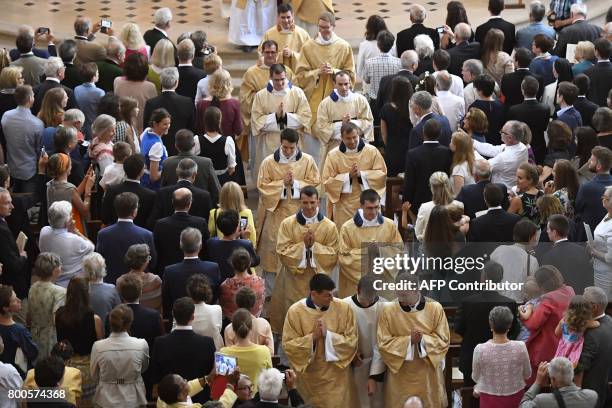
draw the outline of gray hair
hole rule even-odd
[[[409,102],[416,106],[424,111],[428,111],[431,109],[433,101],[432,95],[426,91],[418,91],[413,94]]]
[[[518,121],[514,120],[510,120],[505,123],[510,127],[509,131],[509,135],[512,136],[515,141],[519,142],[523,139],[524,135],[524,126],[523,122]]]
[[[587,17],[587,5],[583,3],[576,3],[571,5],[570,10],[571,14],[574,15],[581,15],[585,17]]]
[[[66,228],[67,223],[71,220],[72,214],[72,204],[67,201],[56,201],[49,206],[48,213],[48,217],[49,225],[54,229],[59,229]]]
[[[46,77],[51,77],[56,78],[57,74],[60,69],[64,68],[64,64],[61,58],[57,57],[50,57],[45,61],[44,68],[44,72]]]
[[[274,368],[270,368],[264,370],[260,372],[258,379],[258,389],[260,396],[262,400],[273,401],[277,400],[280,394],[282,389],[284,376],[278,369]]]
[[[96,252],[92,252],[83,258],[83,270],[87,278],[90,282],[94,282],[99,280],[103,278],[107,275],[106,270],[106,263],[104,257],[100,254]]]
[[[129,247],[124,257],[124,261],[127,266],[132,269],[136,270],[141,268],[149,259],[150,253],[150,247],[146,244],[134,244]]]
[[[496,306],[490,311],[489,316],[489,323],[491,327],[494,332],[499,334],[504,333],[509,330],[512,324],[514,317],[510,309],[506,306]]]
[[[415,5],[410,6],[409,10],[410,14],[410,19],[412,23],[422,23],[425,19],[427,15],[426,10],[424,7],[418,4],[413,4]]]
[[[163,90],[169,90],[174,89],[178,85],[179,77],[179,73],[177,67],[167,67],[162,70],[160,76],[161,86]]]
[[[75,20],[74,24],[74,28],[75,32],[77,35],[86,36],[89,32],[91,29],[91,20],[88,18],[83,17],[79,17]]]
[[[156,27],[162,28],[166,27],[171,21],[173,16],[172,17],[172,13],[170,9],[166,7],[157,10],[154,15],[154,23]]]
[[[402,53],[401,58],[401,64],[404,69],[408,69],[412,67],[414,65],[418,65],[419,61],[419,57],[416,51],[412,50],[407,50]]]
[[[20,25],[17,30],[17,35],[26,34],[28,34],[33,37],[35,33],[33,27],[23,24],[25,25]]]
[[[589,303],[599,305],[605,309],[608,304],[608,299],[607,295],[604,290],[598,287],[593,286],[589,286],[584,289],[584,297]],[[612,186],[606,188],[605,194],[608,195],[612,190]]]
[[[564,357],[556,357],[551,360],[548,367],[549,378],[555,378],[558,384],[557,387],[558,388],[571,385],[573,381],[574,377],[574,368],[572,362],[568,358]]]
[[[54,141],[59,139],[55,139],[55,137],[56,137],[63,141],[68,139],[66,138],[69,138],[71,142],[76,142],[77,138],[77,129],[71,126],[60,126],[57,128],[56,135],[57,136],[54,136]],[[65,122],[68,119],[64,118]]]
[[[432,56],[434,52],[434,46],[433,41],[428,35],[424,34],[420,34],[415,37],[413,41],[415,50],[417,53],[420,59],[426,58]]]
[[[481,61],[477,59],[469,59],[465,61],[464,60],[463,66],[466,70],[470,72],[472,76],[477,76],[482,74],[484,69]]]
[[[448,91],[450,88],[452,84],[452,80],[449,73],[446,71],[439,71],[435,77],[438,90],[443,91]]]
[[[193,160],[189,158],[185,158],[180,161],[176,169],[177,177],[180,179],[187,179],[192,177],[196,175],[198,168],[197,163]]]
[[[612,186],[608,186],[608,188],[607,186],[604,192],[604,195],[608,197],[612,196]]]
[[[177,49],[177,56],[180,61],[184,61],[193,60],[195,53],[195,47],[193,41],[188,37],[183,40],[178,44]]]
[[[116,126],[116,120],[112,116],[105,114],[100,114],[94,121],[91,127],[91,130],[94,136],[100,135],[101,134]]]
[[[539,22],[544,18],[546,9],[545,10],[545,5],[541,2],[537,0],[535,0],[530,3],[530,14],[536,22]]]
[[[474,172],[477,177],[482,180],[485,180],[490,179],[491,175],[491,167],[490,163],[486,160],[482,159],[483,160],[477,160],[474,166]]]
[[[455,27],[454,32],[457,43],[458,42],[470,39],[471,34],[471,28],[468,24],[464,23],[458,23]]]
[[[199,251],[201,247],[202,243],[202,234],[198,229],[189,227],[183,230],[180,235],[180,247],[184,253],[191,254]]]
[[[41,252],[36,259],[34,267],[36,275],[44,279],[48,278],[52,276],[53,272],[56,268],[61,268],[62,265],[60,257],[57,254],[49,252]]]
[[[111,37],[110,36],[106,47],[108,57],[115,58],[119,59],[120,57],[121,56],[125,54],[126,50],[125,45],[119,40],[115,38]]]
[[[64,116],[64,121],[71,122],[78,121],[82,123],[86,122],[85,121],[85,116],[84,114],[81,110],[74,108],[65,111]]]

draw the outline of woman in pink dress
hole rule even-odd
[[[599,327],[600,323],[593,319],[591,305],[582,295],[576,295],[571,300],[564,317],[558,324],[555,330],[556,336],[561,336],[555,355],[555,357],[566,357],[571,361],[574,367],[577,366],[582,350],[584,342],[584,334],[586,330]]]
[[[122,29],[119,35],[120,40],[126,48],[125,57],[127,57],[132,54],[138,53],[144,56],[148,60],[150,52],[150,48],[145,42],[138,25],[130,22],[125,24]]]

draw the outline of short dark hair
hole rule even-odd
[[[227,209],[222,212],[217,218],[216,223],[217,227],[225,236],[233,234],[236,230],[238,228],[240,217],[238,212],[232,209]]]
[[[123,72],[126,79],[130,81],[144,81],[148,74],[149,67],[146,58],[142,54],[138,53],[134,53],[127,56],[124,61]]]
[[[489,0],[488,6],[488,10],[490,11],[492,15],[499,15],[504,9],[504,0]]]
[[[595,49],[599,55],[599,58],[603,60],[608,60],[610,57],[612,53],[612,44],[609,39],[604,38],[600,38],[594,41],[594,45]]]
[[[520,47],[515,50],[515,53],[514,58],[520,68],[528,68],[533,58],[533,56],[532,52],[528,49],[523,47]]]
[[[271,77],[275,74],[280,74],[287,71],[284,65],[279,63],[277,63],[271,65],[269,70],[270,76]]]
[[[578,94],[578,88],[573,83],[565,81],[558,84],[558,92],[563,98],[565,102],[569,105],[573,105],[577,98]]]
[[[77,47],[76,41],[72,39],[65,39],[60,43],[58,50],[58,55],[62,60],[65,64],[66,62],[70,63],[73,61],[76,55]]]
[[[553,49],[554,43],[553,39],[552,39],[548,36],[544,34],[538,34],[533,37],[533,42],[536,48],[538,48],[544,53],[548,52],[549,51]]]
[[[283,3],[277,6],[277,13],[278,15],[289,12],[293,12],[293,8],[292,8],[291,4],[287,3]]]
[[[230,261],[233,268],[236,272],[243,272],[249,269],[251,265],[251,256],[247,250],[243,248],[236,248],[232,253],[230,257]]]
[[[193,148],[195,144],[194,139],[194,135],[192,131],[188,129],[181,129],[176,132],[175,137],[175,146],[179,152],[189,152]]]
[[[129,144],[126,142],[120,141],[115,143],[113,146],[113,154],[115,162],[123,162],[130,154],[131,156],[131,148]]]
[[[503,200],[503,192],[500,187],[493,183],[489,183],[485,186],[483,195],[485,200],[489,207],[495,207],[500,206]]]
[[[484,275],[486,279],[495,283],[498,283],[502,281],[503,277],[504,270],[502,265],[494,261],[490,261],[485,264],[483,269]]]
[[[567,237],[569,233],[569,223],[568,218],[561,214],[555,214],[548,217],[548,222],[550,229],[556,231],[559,235],[563,237]]]
[[[158,397],[164,402],[169,405],[179,402],[178,398],[181,391],[181,387],[179,382],[177,381],[178,375],[170,373],[165,375],[157,385],[157,389]]]
[[[385,21],[381,16],[377,15],[371,15],[366,22],[366,26],[365,39],[369,41],[377,40],[377,35],[382,31],[387,29]]]
[[[133,154],[126,158],[123,163],[123,168],[127,178],[134,180],[136,180],[140,175],[145,166],[144,158],[139,154]]]
[[[30,97],[34,95],[33,91],[31,86],[29,85],[23,84],[25,85],[20,85],[16,87],[14,94],[14,97],[17,104],[21,106],[25,105],[28,101]]]
[[[306,186],[300,190],[300,197],[303,195],[305,195],[309,197],[313,197],[314,196],[317,198],[319,198],[319,193],[315,186]]]
[[[591,153],[597,160],[604,170],[609,170],[612,166],[612,151],[608,148],[604,146],[596,146],[592,149]]]
[[[586,95],[588,91],[590,84],[590,79],[586,74],[582,73],[575,76],[572,82],[578,89],[578,95]]]
[[[360,204],[362,205],[366,202],[375,202],[380,201],[381,197],[380,196],[375,190],[371,189],[366,189],[361,192],[360,197]]]
[[[536,78],[531,75],[526,75],[521,84],[521,88],[525,96],[531,98],[536,96],[538,92],[539,88],[539,82]]]
[[[394,45],[395,39],[394,35],[390,31],[384,30],[378,33],[376,37],[377,45],[380,51],[384,53],[388,53]]]
[[[442,49],[437,49],[434,53],[432,58],[435,65],[438,70],[447,70],[450,65],[451,58],[449,53],[447,51]]]
[[[336,288],[334,281],[327,274],[321,273],[315,273],[309,282],[309,287],[310,291],[321,292],[327,290],[332,291]]]
[[[492,95],[495,89],[495,80],[490,76],[486,74],[479,75],[473,82],[473,85],[475,89],[483,93],[484,96],[488,97]]]
[[[170,114],[166,109],[162,108],[158,108],[153,111],[151,115],[149,124],[152,126],[156,123],[158,123],[167,118],[171,119],[171,115]]]
[[[523,219],[516,223],[513,229],[513,239],[515,243],[525,243],[529,242],[530,238],[537,232],[538,227],[535,223],[528,219]]]
[[[189,296],[197,303],[202,302],[209,303],[212,299],[212,291],[211,287],[210,282],[207,277],[200,274],[194,274],[187,280],[186,289]]]
[[[92,62],[88,62],[81,65],[79,71],[81,75],[84,82],[91,82],[94,78],[96,74],[98,71],[98,67],[96,63]]]
[[[534,276],[539,288],[545,293],[558,289],[563,286],[564,280],[563,276],[557,267],[550,265],[543,265],[536,271]]]
[[[278,44],[276,41],[272,40],[267,40],[263,42],[261,46],[262,51],[263,51],[267,48],[274,46],[276,51],[278,51]]]
[[[4,309],[10,307],[11,300],[12,298],[13,290],[12,286],[8,285],[0,285],[0,315],[5,315],[5,313]]]
[[[361,129],[354,123],[349,121],[349,122],[342,124],[340,131],[342,137],[343,136],[347,134],[351,134],[354,130],[355,131],[359,134],[361,133]]]
[[[207,40],[207,36],[205,32],[201,30],[198,30],[191,33],[190,38],[194,44],[195,50],[200,52],[203,48]]]
[[[54,355],[50,355],[42,358],[37,361],[34,371],[34,379],[37,386],[40,387],[50,388],[55,387],[60,383],[64,375],[65,369],[65,362],[60,358]]]
[[[16,38],[16,47],[20,54],[25,54],[31,51],[33,47],[34,43],[34,38],[30,33],[26,32],[21,32]]]
[[[221,127],[222,113],[218,107],[214,106],[209,106],[205,111],[203,116],[204,128],[206,132],[213,132],[222,133]]]
[[[127,274],[122,276],[117,285],[117,290],[122,299],[126,302],[133,302],[139,299],[142,293],[143,284],[141,279],[130,274]]]
[[[127,218],[131,216],[134,211],[138,208],[139,199],[137,195],[133,193],[129,192],[125,192],[116,196],[113,203],[115,211],[118,218]]]
[[[280,134],[280,138],[281,142],[284,140],[290,143],[298,143],[299,141],[299,134],[295,129],[287,128],[283,130],[282,130]]]
[[[423,127],[423,139],[429,141],[433,141],[438,140],[441,134],[441,124],[437,120],[433,119],[428,119]]]
[[[344,70],[339,70],[341,71],[337,71],[333,76],[334,82],[335,84],[336,79],[340,76],[347,76],[349,79],[350,82],[350,75],[348,71]]]
[[[193,315],[195,310],[195,306],[193,300],[189,297],[182,297],[175,300],[172,309],[172,314],[178,325],[187,325],[191,319]]]
[[[248,286],[243,286],[236,292],[235,299],[236,306],[239,308],[242,308],[250,310],[255,306],[257,298],[255,292]]]
[[[607,107],[599,107],[594,113],[592,119],[592,126],[599,132],[608,132],[612,130],[612,110]]]

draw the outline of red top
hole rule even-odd
[[[127,49],[126,49],[125,53],[125,57],[126,59],[129,55],[138,53],[143,55],[144,56],[146,61],[148,61],[149,57],[147,47],[143,47],[137,50]]]
[[[220,285],[219,305],[222,307],[223,315],[227,318],[231,319],[237,308],[235,301],[235,296],[239,289],[244,286],[248,286],[255,292],[256,298],[256,302],[254,306],[250,311],[252,315],[259,317],[263,308],[265,297],[264,299],[265,282],[263,278],[256,275],[247,275],[244,277],[235,276],[227,279]]]
[[[230,136],[234,137],[241,134],[243,129],[240,113],[240,104],[237,99],[231,98],[232,99],[222,100],[219,107],[222,113],[222,119],[221,128],[223,136]],[[199,135],[205,135],[204,124],[204,113],[211,104],[211,100],[200,100],[196,106],[196,130]]]

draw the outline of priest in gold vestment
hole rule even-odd
[[[298,149],[299,135],[295,130],[287,128],[280,133],[280,147],[263,161],[259,170],[257,185],[259,192],[259,200],[257,212],[257,233],[258,241],[257,252],[260,257],[264,277],[266,281],[266,296],[270,296],[276,275],[280,269],[280,264],[276,249],[278,233],[281,222],[289,216],[296,213],[300,207],[300,190],[306,186],[318,186],[320,182],[319,171],[312,157]]]
[[[322,181],[324,189],[327,195],[328,203],[327,213],[336,224],[339,230],[344,223],[353,217],[360,205],[359,197],[362,191],[368,189],[374,189],[380,197],[384,197],[386,186],[386,177],[387,169],[383,157],[377,148],[366,143],[360,136],[360,128],[352,122],[348,122],[341,127],[341,142],[339,147],[332,150],[327,156],[322,172]]]
[[[297,68],[297,63],[303,44],[307,42],[310,38],[309,34],[302,28],[295,24],[293,14],[293,7],[289,4],[280,4],[277,9],[277,25],[266,31],[263,37],[263,41],[269,40],[273,40],[278,44],[279,50],[277,62],[289,67],[293,70]],[[260,52],[262,51],[260,46]]]
[[[281,222],[277,240],[277,251],[282,267],[276,279],[269,310],[272,332],[280,336],[287,311],[292,304],[308,296],[310,279],[317,273],[324,273],[330,275],[337,262],[338,240],[338,232],[334,223],[323,215],[319,210],[320,201],[318,191],[315,187],[307,186],[300,190],[301,209],[294,215],[289,216]]]
[[[339,281],[339,297],[345,297],[354,294],[357,288],[357,284],[361,276],[371,272],[365,263],[368,262],[368,249],[364,246],[370,243],[385,244],[397,244],[401,246],[403,242],[397,227],[393,221],[383,216],[380,212],[380,197],[376,191],[369,189],[362,192],[359,198],[362,207],[354,214],[353,218],[344,223],[340,230],[338,259],[340,268]]]
[[[367,141],[374,142],[373,119],[372,111],[366,98],[362,95],[351,91],[350,77],[345,71],[339,71],[335,76],[335,89],[321,103],[318,108],[316,122],[316,129],[315,133],[319,140],[321,147],[321,158],[320,165],[323,169],[327,153],[339,145],[341,141],[341,137],[340,130],[343,124],[351,122],[358,126]]]
[[[339,299],[333,298],[332,292],[336,286],[333,281],[327,274],[315,274],[309,283],[310,295],[293,304],[288,311],[284,324],[282,344],[292,368],[296,371],[298,379],[298,391],[307,403],[318,408],[358,407],[351,364],[357,353],[358,336],[355,316],[349,305]]]
[[[345,71],[349,74],[351,82],[355,82],[355,67],[352,49],[349,43],[339,37],[334,33],[335,23],[335,16],[329,12],[325,12],[318,18],[319,32],[315,38],[306,42],[303,46],[295,73],[299,84],[308,98],[313,118],[316,119],[317,111],[320,102],[334,90],[334,74],[339,71]]]
[[[422,399],[425,407],[448,407],[443,370],[444,362],[450,343],[450,333],[446,316],[441,304],[422,295],[418,289],[420,284],[417,276],[402,272],[397,278],[396,282],[407,287],[397,290],[398,300],[385,305],[379,320],[377,334],[379,351],[388,369],[385,391],[385,407],[400,407],[409,396],[417,396]]]
[[[305,28],[310,35],[314,35],[318,29],[317,25],[319,16],[324,12],[334,13],[333,4],[333,0],[289,0],[292,4],[295,10],[295,16],[297,24]],[[284,0],[284,4],[288,2],[288,0]]]

